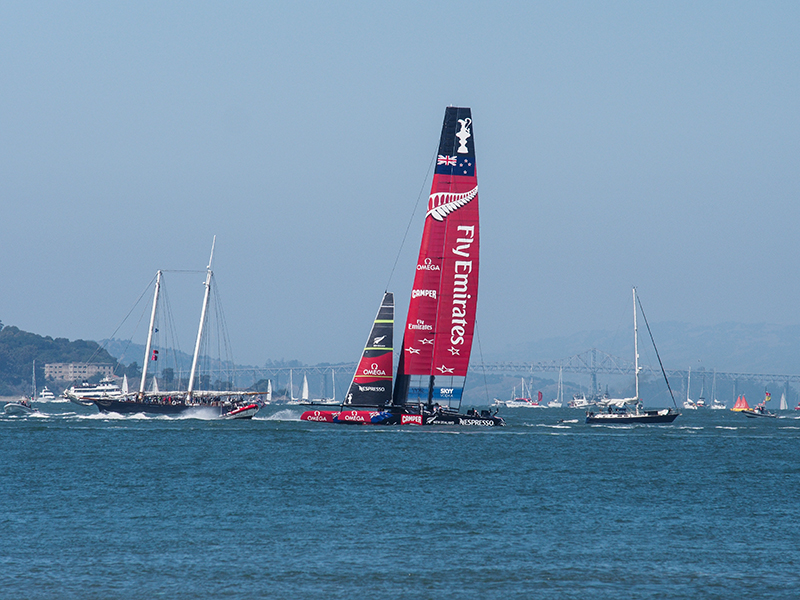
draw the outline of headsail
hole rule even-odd
[[[304,374],[303,383],[301,389],[301,394],[300,399],[307,402],[309,399],[309,390],[307,376],[308,375]]]
[[[391,403],[392,394],[394,301],[393,293],[387,291],[384,295],[359,363],[345,398],[345,404],[360,406],[385,406]]]
[[[447,107],[445,114],[420,250],[404,333],[402,351],[395,391],[395,405],[410,402],[438,402],[444,404],[459,404],[471,352],[477,302],[479,251],[479,211],[474,139],[470,108]]]

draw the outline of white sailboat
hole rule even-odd
[[[683,407],[686,409],[696,410],[698,408],[695,402],[690,399],[690,394],[691,372],[691,367],[689,367],[688,372],[686,399],[683,404]]]
[[[549,401],[547,405],[550,408],[561,408],[563,405],[563,367],[559,367],[559,377],[558,384],[557,395],[556,399]]]
[[[713,410],[726,410],[726,407],[725,403],[719,401],[716,396],[716,370],[714,370],[712,382],[712,403],[710,407]]]
[[[700,395],[698,399],[695,403],[698,408],[705,408],[706,406],[704,393],[705,379],[705,373],[704,371],[701,386],[701,390]]]
[[[309,401],[309,392],[307,376],[308,375],[304,374],[303,383],[302,382],[301,393],[300,398],[301,402],[306,403]]]
[[[642,403],[639,393],[639,375],[640,371],[638,347],[637,300],[636,287],[632,289],[633,301],[634,353],[635,397],[617,399],[605,398],[597,401],[597,406],[606,411],[596,413],[591,411],[587,413],[586,423],[593,424],[662,423],[671,423],[681,414],[672,408],[652,410],[643,410]]]
[[[779,408],[779,410],[788,410],[788,406],[786,398],[786,394],[784,390],[781,396]]]
[[[293,392],[293,372],[291,368],[289,371],[289,382],[287,390],[287,397],[286,404],[294,405],[299,404],[299,400],[294,397]]]
[[[533,400],[532,396],[530,386],[526,384],[525,379],[521,377],[521,391],[518,397],[516,393],[516,387],[513,387],[511,399],[505,402],[505,406],[508,408],[546,408],[546,405],[541,404],[538,398]]]

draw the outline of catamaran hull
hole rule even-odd
[[[588,413],[586,419],[586,423],[591,424],[618,424],[641,423],[659,424],[672,423],[681,413],[668,409],[666,410],[651,410],[638,413]]]
[[[342,424],[365,425],[401,425],[480,426],[487,427],[504,426],[505,422],[501,417],[493,416],[473,416],[456,413],[443,413],[427,414],[373,410],[322,411],[305,411],[300,418],[305,421],[324,422]]]

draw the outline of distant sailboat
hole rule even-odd
[[[726,409],[726,405],[718,400],[716,396],[716,371],[715,369],[712,381],[712,403],[710,408],[716,410],[722,410]]]
[[[308,375],[304,374],[302,387],[301,388],[301,393],[300,397],[301,403],[307,403],[309,400],[309,392],[307,376]]]
[[[680,414],[677,410],[677,405],[673,408],[650,410],[643,410],[642,403],[639,393],[639,374],[640,373],[638,343],[637,304],[638,298],[635,286],[632,290],[633,298],[634,357],[635,393],[634,397],[617,399],[611,398],[605,398],[597,402],[597,407],[606,412],[600,412],[588,411],[586,417],[586,423],[591,424],[661,423],[672,423]],[[669,388],[665,372],[662,364],[662,372]],[[647,325],[646,318],[642,309],[643,316]],[[639,301],[639,308],[641,309],[641,302]]]
[[[691,367],[689,367],[688,372],[687,386],[687,390],[686,399],[683,404],[684,408],[687,409],[695,410],[699,407],[690,399],[690,394],[691,372]]]
[[[559,367],[559,378],[558,382],[557,395],[556,399],[552,400],[547,403],[547,406],[551,408],[561,408],[563,405],[563,367]]]
[[[788,410],[788,404],[786,399],[786,395],[785,391],[783,391],[781,397],[779,406],[779,410]]]

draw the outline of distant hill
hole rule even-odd
[[[4,326],[0,325],[0,396],[6,396],[22,394],[30,394],[31,386],[32,364],[36,360],[37,380],[40,386],[45,384],[44,371],[44,363],[82,363],[90,360],[95,363],[117,364],[117,360],[93,341],[77,340],[73,341],[63,338],[44,337],[36,334],[23,331],[14,326]]]

